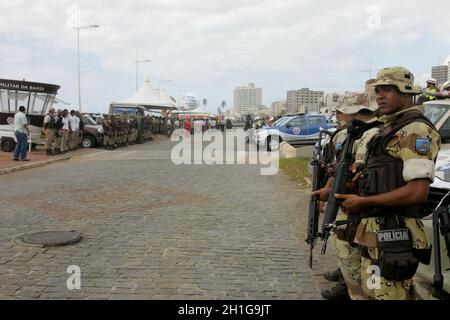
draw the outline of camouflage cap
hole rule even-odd
[[[421,87],[414,85],[414,75],[410,71],[405,68],[401,67],[389,67],[381,70],[378,74],[372,85],[375,87],[385,85],[392,85],[397,87],[401,93],[417,94],[421,94]]]
[[[342,113],[347,114],[354,114],[364,109],[371,110],[369,111],[374,111],[378,109],[378,107],[376,103],[371,102],[370,95],[364,92],[365,93],[347,93],[340,98],[336,107],[336,110]]]

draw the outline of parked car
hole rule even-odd
[[[304,144],[314,144],[318,140],[320,128],[329,129],[334,128],[336,125],[328,123],[325,115],[319,115],[300,114],[290,117],[288,117],[282,121],[278,122],[276,126],[262,128],[254,131],[251,141],[259,147],[266,147],[268,151],[277,151],[281,142],[286,142],[294,146]]]
[[[435,230],[433,226],[433,212],[439,206],[448,208],[444,211],[447,221],[449,220],[450,200],[450,150],[441,150],[438,156],[435,173],[435,181],[431,186],[426,208],[431,214],[422,220],[424,224],[427,235],[432,244],[433,252],[432,250],[431,263],[428,265],[420,264],[417,275],[434,286],[441,296],[448,296],[450,293],[450,260],[449,256],[450,244],[449,238],[450,232],[450,225],[445,226],[441,225]],[[439,250],[437,250],[437,243],[434,243],[434,235],[439,234]],[[441,269],[442,283],[439,283],[440,276],[435,272]],[[447,242],[443,236],[447,232]]]
[[[102,145],[103,139],[103,134],[104,134],[102,125],[99,125],[92,117],[88,115],[83,115],[83,119],[85,126],[83,131],[82,146],[85,148],[94,148],[100,145]]]
[[[437,100],[424,103],[425,109],[424,113],[437,128],[441,137],[442,142],[450,141],[450,98],[445,100]]]

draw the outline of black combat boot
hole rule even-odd
[[[348,292],[347,287],[344,281],[339,281],[335,286],[330,289],[325,290],[321,291],[321,296],[328,300],[351,300],[349,295]]]
[[[331,282],[338,282],[343,279],[342,276],[342,274],[340,268],[335,269],[337,270],[325,272],[324,277],[327,280]]]

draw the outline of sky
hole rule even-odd
[[[140,51],[140,58],[152,62],[139,64],[139,86],[148,75],[153,86],[163,86],[170,95],[178,99],[186,93],[194,93],[200,100],[207,99],[206,111],[215,112],[223,100],[229,109],[233,105],[233,88],[252,82],[263,89],[263,104],[269,106],[274,101],[286,99],[288,90],[307,88],[328,92],[363,91],[365,81],[376,74],[377,69],[390,66],[403,66],[415,73],[417,85],[423,85],[431,73],[431,66],[444,64],[450,60],[450,3],[446,0],[435,0],[432,5],[424,1],[390,0],[355,1],[271,0],[130,0],[126,1],[86,0],[79,1],[53,0],[0,0],[0,78],[49,83],[60,85],[59,98],[72,104],[73,108],[78,107],[77,81],[77,48],[74,13],[78,7],[81,26],[96,24],[99,28],[80,31],[82,109],[86,112],[107,112],[111,102],[123,100],[133,95],[136,88],[136,49]]]

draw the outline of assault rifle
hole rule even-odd
[[[346,194],[346,185],[352,176],[350,169],[350,167],[354,161],[353,156],[353,146],[356,140],[360,139],[364,132],[380,125],[380,123],[376,121],[371,123],[367,123],[357,120],[353,120],[347,128],[347,137],[343,145],[342,156],[339,160],[336,169],[333,183],[328,201],[322,226],[322,231],[320,236],[323,241],[323,245],[321,254],[324,255],[326,251],[328,238],[334,225],[339,208],[343,201],[335,198],[335,194]]]
[[[320,197],[316,195],[312,195],[310,200],[309,207],[309,212],[307,230],[307,237],[305,241],[310,247],[309,263],[309,267],[312,268],[313,256],[313,250],[317,240],[318,236],[318,227],[320,212]],[[326,129],[321,129],[319,134],[319,138],[318,145],[316,152],[313,157],[311,164],[313,170],[312,185],[312,193],[323,188],[326,181],[326,175],[325,162],[322,154],[322,150],[323,134],[328,135],[331,137],[333,133],[325,130]]]

